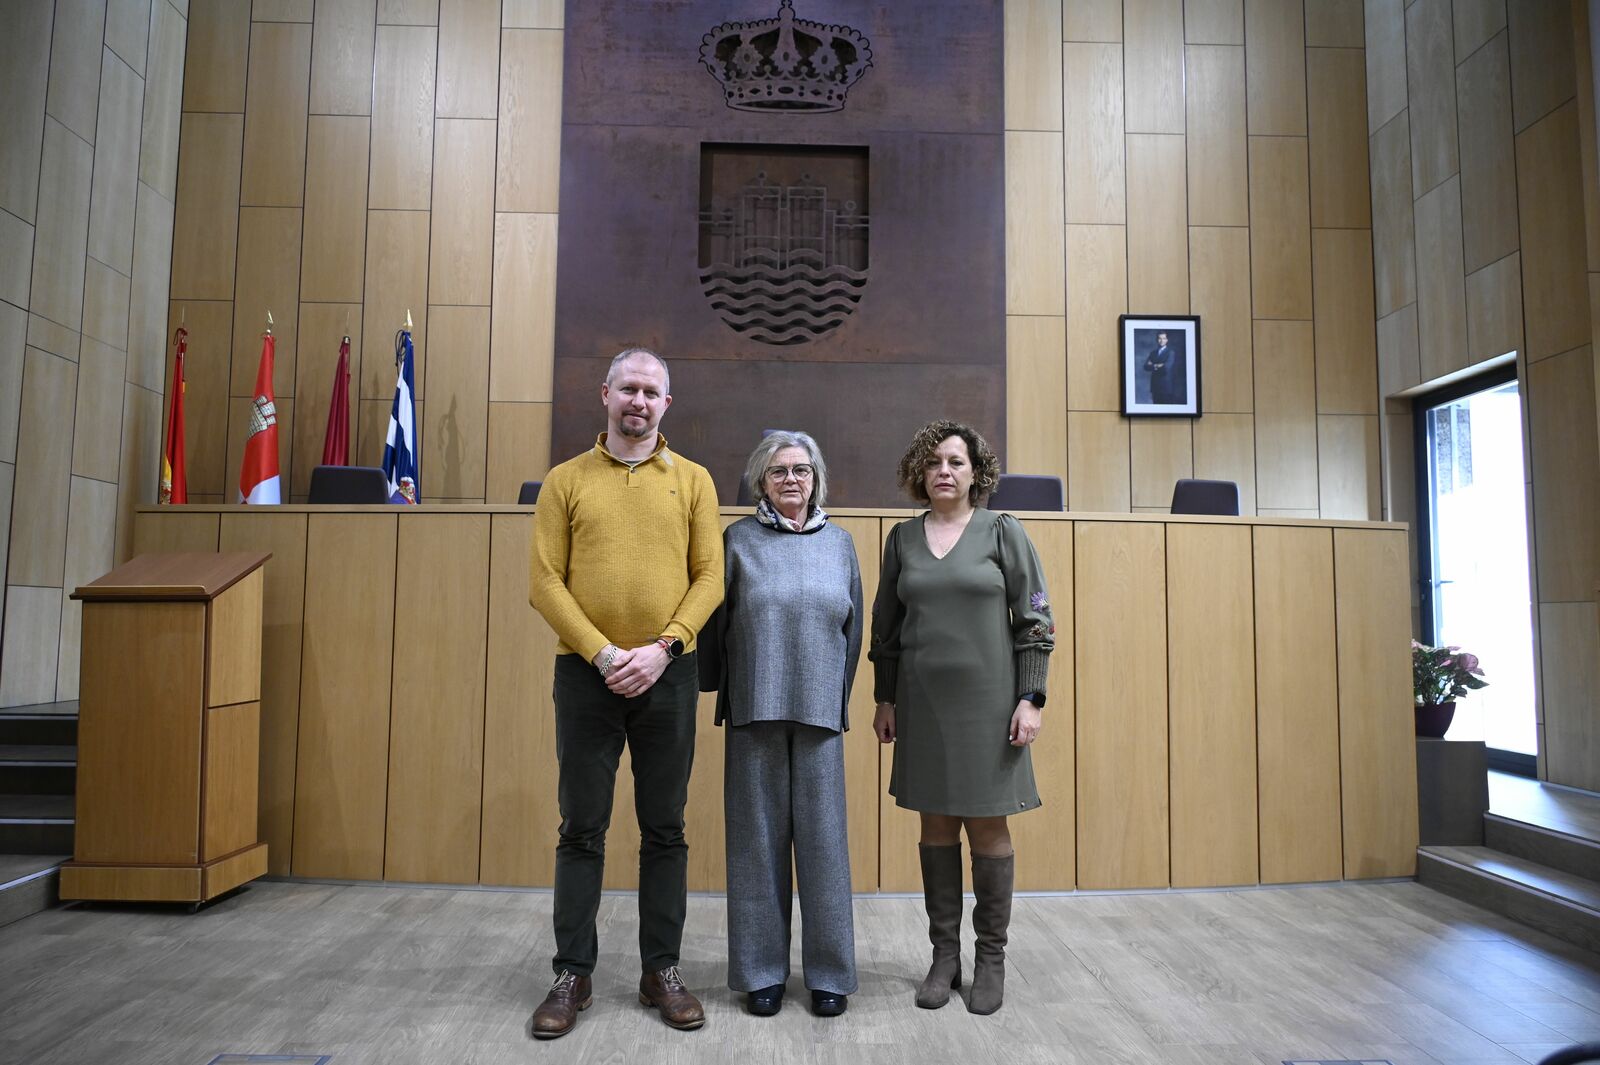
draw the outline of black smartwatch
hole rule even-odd
[[[671,659],[677,659],[684,654],[685,647],[682,640],[663,635],[657,639],[656,643],[664,649]]]
[[[1029,701],[1036,707],[1042,710],[1044,708],[1046,696],[1041,692],[1024,692],[1019,698]]]

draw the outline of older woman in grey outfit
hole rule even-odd
[[[843,731],[848,728],[846,707],[862,643],[862,590],[852,537],[826,519],[826,468],[816,442],[804,432],[768,433],[748,462],[745,477],[758,504],[756,515],[741,519],[725,530],[726,595],[712,625],[713,640],[701,639],[702,688],[719,690],[716,723],[726,726],[725,800],[729,930],[729,987],[747,993],[749,1011],[760,1016],[779,1012],[790,968],[791,867],[797,876],[802,918],[802,960],[814,1013],[838,1016],[857,987],[844,784]]]

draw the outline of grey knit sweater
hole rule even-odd
[[[755,721],[793,721],[837,731],[848,729],[847,704],[862,645],[863,613],[859,567],[851,535],[829,523],[802,533],[771,527],[747,516],[724,530],[726,597],[703,634],[699,645],[702,690],[718,690],[716,723],[740,726]]]

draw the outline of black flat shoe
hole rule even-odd
[[[848,996],[831,992],[819,990],[812,990],[811,994],[812,998],[813,1012],[820,1017],[832,1017],[842,1015],[848,1009]]]
[[[785,990],[785,985],[779,984],[753,991],[748,993],[747,1008],[751,1014],[759,1016],[774,1016],[780,1011]]]

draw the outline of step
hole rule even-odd
[[[0,854],[49,854],[70,853],[73,848],[75,825],[74,797],[70,795],[0,794]]]
[[[4,711],[0,711],[0,745],[51,745],[72,746],[77,743],[78,719],[76,715]]]
[[[65,765],[76,766],[77,752],[75,745],[61,744],[30,744],[0,743],[0,772],[10,766]]]
[[[21,793],[71,795],[75,793],[77,772],[75,746],[56,744],[0,744],[0,793],[17,794]]]
[[[47,855],[0,853],[0,927],[51,907],[58,902],[59,863],[67,859],[61,851]]]
[[[1485,845],[1492,849],[1600,883],[1600,842],[1561,829],[1535,824],[1491,812],[1484,817]]]
[[[1500,914],[1592,951],[1600,949],[1600,884],[1580,876],[1486,847],[1431,846],[1418,848],[1418,882]]]

